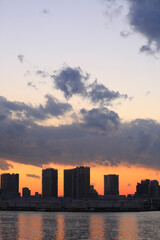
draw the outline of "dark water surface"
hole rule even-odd
[[[42,240],[63,239],[67,240],[72,239],[109,240],[151,240],[160,240],[160,212],[153,212],[131,213],[48,213],[42,212],[38,213],[30,212],[0,212],[0,239],[7,240],[20,240],[24,239],[28,240]]]

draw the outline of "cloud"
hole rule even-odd
[[[122,0],[116,1],[118,0],[107,0],[102,2],[106,4],[106,9],[105,13],[108,21],[110,22],[115,18],[116,18],[122,13],[123,7],[123,2]]]
[[[54,81],[55,87],[63,92],[66,99],[70,99],[73,95],[78,95],[84,98],[84,97],[90,99],[92,104],[99,104],[102,106],[107,105],[111,105],[112,101],[120,98],[127,99],[129,98],[127,94],[121,94],[118,92],[112,91],[110,90],[102,84],[99,84],[96,79],[93,83],[89,84],[88,81],[90,76],[88,73],[84,74],[81,69],[81,68],[77,67],[77,68],[66,67],[62,69],[56,74],[51,76]]]
[[[40,104],[38,107],[35,107],[31,105],[28,105],[22,102],[13,102],[9,101],[5,98],[4,97],[0,97],[0,119],[2,120],[8,117],[12,117],[15,116],[19,119],[25,119],[25,120],[29,119],[41,121],[48,119],[52,117],[57,117],[63,115],[72,109],[71,105],[67,103],[61,103],[55,98],[49,95],[46,95],[45,98],[46,98],[46,102],[44,106]]]
[[[111,91],[106,87],[102,84],[98,84],[96,79],[94,82],[94,83],[89,86],[92,89],[88,92],[88,96],[92,99],[90,100],[94,103],[100,103],[102,105],[110,105],[112,101],[116,99],[121,98],[127,99],[128,97],[128,95],[126,94],[120,94],[119,92]]]
[[[160,16],[159,11],[160,13],[160,1],[158,0],[122,0],[124,1],[116,0],[105,0],[106,6],[106,12],[107,18],[116,18],[117,20],[117,15],[121,14],[123,8],[126,9],[124,12],[125,12],[125,16],[127,20],[127,22],[134,32],[138,33],[146,38],[146,44],[143,44],[140,48],[140,52],[148,54],[153,54],[151,55],[158,53],[160,49]],[[121,31],[120,35],[123,37],[127,37],[132,33],[129,31]],[[127,11],[128,11],[127,16],[126,13]]]
[[[23,63],[24,61],[24,55],[18,55],[17,57],[20,62]]]
[[[37,69],[36,74],[41,76],[41,77],[45,78],[49,75],[44,71],[40,70],[38,70]]]
[[[130,36],[131,34],[131,32],[127,31],[121,31],[120,34],[120,36],[126,38]]]
[[[6,170],[10,170],[8,169],[12,168],[14,167],[5,160],[0,158],[0,169],[5,171]]]
[[[120,120],[118,114],[105,108],[97,108],[99,109],[94,108],[88,111],[85,109],[81,109],[81,113],[83,116],[83,123],[82,125],[87,128],[86,129],[90,130],[90,129],[97,132],[101,132],[107,134],[109,134],[111,131],[113,135],[113,130],[117,128],[119,124]]]
[[[128,0],[129,4],[129,22],[133,29],[137,32],[141,34],[146,37],[147,41],[146,45],[141,47],[141,51],[149,53],[153,53],[160,50],[160,1],[158,0],[140,0],[142,1],[136,0]]]
[[[40,179],[40,176],[33,174],[26,174],[27,177],[36,178],[36,179]]]
[[[31,87],[37,90],[37,88],[35,84],[33,82],[29,81],[27,84],[28,87]]]
[[[61,103],[55,98],[50,95],[46,95],[45,97],[47,100],[45,107],[41,106],[39,108],[40,111],[46,114],[49,114],[53,116],[57,116],[64,115],[64,114],[72,109],[71,105],[67,103]]]
[[[54,75],[52,75],[52,77],[54,80],[55,85],[57,89],[61,90],[64,94],[65,98],[68,99],[77,94],[84,95],[86,94],[86,88],[85,84],[89,77],[89,75],[88,73],[84,74],[81,69],[80,67],[74,68],[68,67],[66,67],[62,69]]]
[[[147,96],[148,96],[152,93],[149,91],[148,91],[144,94]]]
[[[121,163],[138,164],[152,168],[160,169],[160,124],[152,120],[138,119],[125,123],[120,120],[118,114],[105,108],[94,108],[90,110],[82,109],[81,112],[81,121],[67,125],[61,125],[57,127],[53,126],[49,126],[39,125],[30,118],[20,118],[16,119],[10,116],[12,115],[6,113],[6,117],[0,121],[0,158],[3,160],[7,159],[16,162],[38,166],[42,166],[50,163],[75,165],[88,164],[88,165],[97,163],[103,165],[117,165]],[[45,108],[46,114],[50,109],[50,101],[47,101],[49,106]],[[0,167],[4,169],[10,166],[1,164]],[[11,109],[15,108],[14,103]]]
[[[42,13],[45,14],[49,14],[50,11],[47,9],[43,9]]]

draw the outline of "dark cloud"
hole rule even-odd
[[[64,94],[65,98],[68,99],[72,97],[74,95],[79,95],[84,98],[89,98],[94,105],[96,104],[98,105],[100,104],[101,106],[106,105],[111,105],[112,101],[120,98],[127,99],[129,98],[127,94],[121,94],[118,92],[112,91],[110,90],[102,84],[99,84],[96,79],[93,83],[89,84],[88,83],[87,79],[88,81],[90,76],[87,72],[85,75],[79,67],[75,68],[67,67],[62,69],[56,74],[51,76],[54,80],[54,83],[57,89],[61,90]]]
[[[99,109],[94,108],[88,111],[85,109],[81,109],[81,113],[83,116],[83,126],[87,128],[86,129],[90,130],[90,129],[97,132],[108,134],[111,132],[113,133],[113,130],[117,129],[120,121],[118,114],[105,108],[97,108]]]
[[[24,61],[24,55],[18,55],[17,57],[20,62],[23,63]]]
[[[47,100],[46,105],[44,107],[42,106],[39,107],[39,110],[44,113],[47,114],[49,114],[53,116],[57,116],[64,115],[64,114],[72,109],[71,105],[67,103],[61,103],[55,98],[49,95],[46,95],[45,97]]]
[[[6,170],[10,170],[8,169],[12,168],[14,167],[5,160],[0,158],[0,169],[5,171]]]
[[[77,94],[84,95],[86,94],[86,86],[85,86],[87,79],[88,81],[89,75],[86,73],[85,75],[82,71],[80,67],[74,68],[69,67],[65,67],[54,75],[52,75],[52,77],[54,80],[55,85],[57,89],[61,90],[64,94],[65,98],[68,99]]]
[[[33,174],[26,174],[27,177],[36,178],[36,179],[40,179],[40,176]]]
[[[45,120],[51,117],[52,116],[57,117],[63,115],[72,109],[71,105],[67,103],[60,103],[58,100],[51,96],[47,95],[45,96],[46,100],[46,104],[43,106],[44,105],[40,105],[37,107],[31,106],[33,105],[28,105],[22,102],[13,102],[9,101],[3,97],[0,97],[0,120],[2,120],[6,118],[7,117],[12,117],[13,115],[17,117],[19,119],[29,119],[41,121]]]
[[[160,124],[152,120],[137,119],[123,124],[116,113],[105,108],[95,108],[90,110],[82,109],[81,112],[82,118],[80,122],[69,124],[71,125],[61,125],[57,127],[39,125],[29,118],[25,119],[23,118],[15,119],[6,114],[6,118],[0,121],[0,158],[3,160],[7,159],[16,162],[38,166],[41,166],[48,163],[77,165],[86,164],[92,164],[97,163],[103,165],[117,165],[123,162],[130,164],[139,164],[153,168],[160,169]],[[1,163],[0,167],[4,169],[5,168],[10,167]],[[45,111],[50,112],[49,101]],[[10,103],[10,104],[14,110],[16,105]]]
[[[92,90],[88,91],[88,96],[92,99],[90,100],[94,103],[99,103],[103,105],[110,105],[112,101],[116,99],[121,98],[127,99],[128,97],[128,95],[126,94],[120,94],[119,92],[111,91],[106,87],[102,84],[98,84],[96,79],[94,82],[94,83],[89,86],[91,89]]]
[[[123,9],[122,6],[123,4],[123,8],[127,4],[128,15],[127,13],[127,21],[134,32],[136,32],[140,34],[146,38],[147,42],[140,47],[140,52],[144,52],[148,54],[156,54],[160,49],[160,1],[158,0],[122,0],[124,1],[118,0],[105,0],[106,5],[106,9],[107,17],[110,16],[117,18],[117,14],[122,13],[117,9]],[[130,31],[121,31],[120,35],[123,37],[127,37],[131,34]]]
[[[145,36],[148,41],[146,45],[141,47],[141,51],[149,53],[153,53],[160,50],[160,1],[158,0],[144,0],[138,1],[140,0],[128,0],[129,4],[129,20],[130,24],[136,32],[138,32]]]

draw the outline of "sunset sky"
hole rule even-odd
[[[0,173],[20,173],[20,192],[23,187],[29,187],[34,195],[35,190],[41,193],[41,178],[42,168],[51,167],[59,169],[59,195],[63,195],[63,169],[72,168],[79,165],[91,166],[91,182],[101,195],[103,192],[103,174],[118,174],[120,182],[120,194],[135,193],[136,183],[146,178],[160,180],[160,50],[160,0],[36,0],[0,0],[0,27],[1,31],[0,48],[0,82]]]

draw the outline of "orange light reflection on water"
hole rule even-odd
[[[119,217],[119,235],[118,239],[121,240],[125,239],[129,240],[138,239],[138,236],[137,221],[136,217],[130,213],[128,216],[127,212],[125,216],[124,214]]]
[[[105,227],[104,217],[101,215],[91,215],[90,218],[89,230],[90,234],[90,239],[96,240],[98,235],[99,239],[104,240],[105,240],[105,236],[104,233],[105,235],[104,231]]]
[[[64,239],[65,235],[65,229],[64,231],[65,227],[64,225],[65,223],[64,214],[58,214],[57,217],[56,221],[57,219],[57,228],[56,239],[59,240]]]
[[[42,217],[40,213],[36,213],[31,215],[31,213],[19,213],[19,219],[18,224],[19,232],[19,236],[18,240],[30,239],[37,240],[41,240],[42,238]]]

